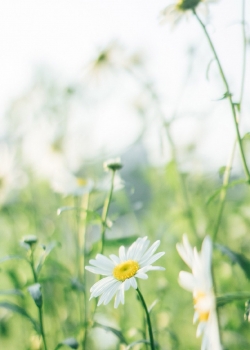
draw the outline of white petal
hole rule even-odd
[[[124,284],[124,290],[127,291],[130,287],[130,283],[129,279],[127,279],[123,282]]]
[[[121,262],[119,258],[120,257],[115,256],[117,255],[112,254],[108,256],[110,257],[110,258],[114,263],[115,265],[119,264]]]
[[[120,303],[124,304],[124,287],[122,283],[118,290],[116,295],[115,300],[114,307],[117,308]]]
[[[155,242],[154,243],[141,258],[142,259],[138,260],[139,264],[143,264],[143,262],[147,261],[154,253],[156,251],[160,244],[160,241],[159,240]]]
[[[134,254],[133,255],[131,258],[131,259],[136,260],[139,262],[141,257],[145,255],[144,254],[148,247],[150,243],[150,241],[146,238],[148,237],[144,237],[139,239],[135,242],[137,243]]]
[[[108,276],[112,273],[109,270],[103,269],[99,267],[86,266],[85,269],[95,274],[99,274]]]
[[[116,283],[109,287],[109,289],[104,292],[103,293],[100,298],[97,305],[99,305],[97,306],[101,305],[103,302],[106,306],[113,297],[119,288],[120,283],[117,281]]]
[[[133,277],[129,279],[130,283],[131,286],[135,289],[137,289],[137,282],[135,278]]]
[[[108,276],[110,277],[106,277],[101,280],[97,282],[91,287],[90,292],[92,293],[91,296],[92,297],[96,297],[103,293],[106,290],[115,283],[116,283],[116,280],[112,277]]]
[[[165,269],[165,267],[159,266],[154,266],[148,265],[150,266],[146,266],[141,269],[140,268],[140,272],[147,273],[145,272],[152,271],[158,271],[156,270],[164,271]]]
[[[176,246],[177,250],[179,254],[186,264],[192,269],[193,261],[193,250],[188,240],[188,238],[185,233],[183,236],[183,244],[179,244],[179,242]]]
[[[152,264],[162,256],[166,253],[164,252],[160,252],[156,254],[155,253],[152,257],[151,255],[151,258],[145,260],[143,257],[142,261],[140,261],[140,266],[150,265]]]
[[[140,271],[139,269],[135,276],[136,277],[142,279],[148,279],[148,277],[145,273],[141,272],[138,271]]]
[[[114,263],[109,259],[105,256],[101,254],[97,254],[95,261],[94,259],[92,259],[90,260],[90,264],[91,264],[98,267],[103,267],[111,269],[114,265]]]
[[[192,274],[184,271],[181,271],[179,274],[179,280],[178,280],[180,285],[185,289],[189,291],[193,291],[196,285],[195,280]]]
[[[123,246],[122,245],[119,249],[119,257],[121,262],[127,260],[126,256],[125,247]]]

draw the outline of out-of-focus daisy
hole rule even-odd
[[[57,192],[66,195],[81,196],[85,194],[89,193],[93,190],[94,186],[94,184],[93,180],[79,176],[74,175],[68,171],[64,170],[66,171],[63,172],[52,182],[52,186],[55,192]]]
[[[211,270],[212,258],[212,243],[210,237],[206,236],[202,245],[201,252],[197,251],[196,246],[193,250],[186,235],[183,235],[183,244],[177,244],[177,249],[184,262],[191,268],[192,273],[181,271],[179,275],[179,282],[182,287],[193,293],[195,314],[194,312],[194,322],[199,321],[196,335],[199,337],[202,333],[203,335],[201,350],[220,350],[222,349],[220,341],[219,329],[216,308],[216,302],[213,287],[213,282]]]
[[[25,184],[25,180],[24,176],[17,167],[14,154],[11,151],[9,147],[5,143],[1,143],[0,146],[1,161],[0,164],[0,205],[6,202],[9,198],[13,190],[20,188]]]
[[[114,159],[110,159],[104,162],[103,166],[105,171],[113,170],[112,171],[120,170],[123,166],[121,162],[121,159],[118,157]]]
[[[167,22],[169,22],[173,24],[177,24],[183,16],[184,15],[190,15],[194,10],[196,11],[198,7],[200,9],[207,10],[207,5],[209,2],[213,2],[216,0],[179,0],[175,3],[168,6],[162,11],[160,15],[160,19],[162,23]]]
[[[119,247],[119,257],[113,254],[109,255],[110,259],[101,254],[97,254],[96,259],[91,259],[89,263],[93,266],[86,266],[86,269],[95,274],[107,276],[96,283],[90,288],[91,295],[90,299],[101,296],[98,302],[98,306],[103,303],[105,305],[109,303],[111,299],[115,296],[115,300],[114,307],[117,308],[120,303],[124,304],[125,299],[123,293],[131,287],[137,290],[137,283],[136,278],[147,279],[147,272],[153,270],[164,270],[164,268],[159,266],[152,266],[153,263],[166,253],[164,252],[159,252],[154,254],[160,244],[159,240],[157,241],[149,248],[150,241],[145,237],[143,238],[138,238],[126,251],[124,246]]]

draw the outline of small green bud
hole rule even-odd
[[[43,303],[43,301],[41,289],[41,285],[39,283],[35,283],[37,284],[34,284],[29,287],[28,286],[28,291],[33,299],[38,308],[41,308]]]
[[[38,238],[34,235],[26,235],[28,236],[24,236],[22,240],[23,242],[24,243],[30,245],[28,246],[32,246],[38,242]]]

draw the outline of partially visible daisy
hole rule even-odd
[[[213,282],[211,270],[212,258],[212,243],[210,237],[206,236],[202,245],[201,252],[199,253],[196,248],[192,248],[186,235],[183,235],[183,244],[177,244],[177,248],[178,252],[184,261],[191,269],[192,273],[181,271],[179,275],[179,282],[182,287],[193,293],[194,305],[194,322],[200,321],[199,322],[196,334],[198,338],[202,333],[203,335],[201,350],[222,350],[220,339],[218,322],[216,308],[216,301],[213,289]]]
[[[112,254],[108,258],[101,254],[97,254],[96,259],[91,259],[89,263],[93,266],[86,266],[87,270],[95,274],[107,276],[94,284],[90,290],[91,294],[90,299],[101,296],[98,302],[98,306],[103,303],[105,305],[109,303],[111,299],[115,296],[115,300],[114,307],[117,308],[120,303],[124,304],[125,298],[123,293],[131,287],[137,290],[137,283],[136,278],[144,279],[148,278],[147,272],[153,270],[166,270],[162,267],[158,266],[152,266],[153,263],[166,253],[164,252],[159,252],[154,254],[160,244],[159,240],[157,241],[149,248],[150,241],[145,237],[143,238],[138,238],[126,251],[124,246],[119,247],[119,256]]]
[[[163,23],[167,21],[173,24],[177,24],[183,16],[184,15],[189,15],[198,8],[200,8],[199,9],[203,7],[203,10],[206,10],[207,3],[216,1],[214,0],[177,0],[176,3],[172,4],[168,6],[162,11],[160,15],[162,24]]]

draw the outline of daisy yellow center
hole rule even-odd
[[[124,281],[134,276],[139,269],[140,268],[138,262],[133,260],[128,260],[126,261],[121,263],[115,266],[115,267],[113,270],[113,275],[116,279],[120,281]]]
[[[203,0],[179,0],[176,5],[179,10],[184,11],[192,9],[193,9]]]
[[[77,185],[80,187],[85,186],[87,183],[86,179],[78,177],[76,180],[77,181]]]
[[[194,298],[194,301],[195,309],[197,312],[199,316],[199,321],[202,322],[206,322],[208,320],[209,316],[209,310],[202,308],[201,308],[199,304],[200,304],[204,301],[205,303],[205,300],[207,297],[205,293],[201,291],[199,291]]]

